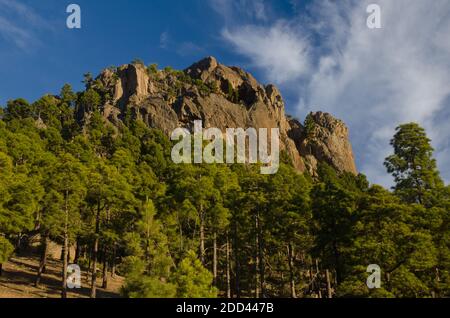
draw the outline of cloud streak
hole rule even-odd
[[[285,22],[278,22],[270,27],[253,26],[251,25],[242,26],[237,29],[223,29],[222,34],[223,38],[230,42],[238,52],[251,58],[253,66],[263,69],[267,77],[279,84],[281,84],[298,79],[303,74],[307,73],[309,68],[309,53],[308,44],[305,38],[299,33],[294,32]]]
[[[397,125],[411,120],[424,125],[433,141],[441,170],[446,180],[450,182],[450,150],[449,146],[450,130],[448,123],[450,115],[450,42],[447,37],[450,32],[450,6],[447,0],[437,0],[432,3],[416,0],[376,1],[382,8],[383,29],[369,30],[366,25],[366,8],[372,1],[345,1],[315,1],[307,10],[288,20],[276,20],[264,25],[250,23],[239,25],[231,30],[226,25],[222,31],[222,37],[251,61],[251,65],[262,70],[267,80],[281,84],[281,88],[291,92],[294,87],[298,93],[297,115],[303,118],[308,111],[321,110],[329,112],[344,120],[350,127],[352,140],[360,170],[368,176],[372,182],[389,185],[392,181],[383,167],[383,159],[392,151],[389,142]]]
[[[167,49],[169,45],[170,40],[170,36],[168,31],[165,31],[161,33],[160,38],[160,43],[159,47],[163,49]]]
[[[269,20],[270,13],[269,7],[266,5],[264,0],[232,0],[234,1],[226,0],[210,0],[210,5],[218,14],[222,16],[227,24],[233,23],[239,20],[246,19],[252,20],[255,22],[263,22]]]
[[[40,16],[30,7],[24,4],[14,0],[0,0],[0,37],[6,41],[12,43],[21,49],[26,49],[33,45],[35,45],[39,42],[36,35],[36,30],[52,30],[51,25],[44,19]]]
[[[372,181],[386,185],[391,182],[382,165],[385,157],[392,151],[389,145],[389,140],[398,124],[414,121],[425,126],[438,150],[437,156],[447,161],[450,156],[450,149],[441,147],[442,141],[450,137],[450,130],[435,125],[437,113],[449,106],[447,99],[450,93],[450,55],[448,55],[448,42],[439,34],[450,34],[448,1],[434,1],[432,5],[421,0],[407,1],[378,1],[382,9],[383,28],[379,30],[372,30],[365,27],[366,19],[364,12],[369,2],[351,6],[346,11],[349,24],[342,30],[343,23],[337,19],[331,19],[327,28],[333,30],[328,45],[332,52],[322,55],[306,89],[306,98],[299,102],[299,111],[303,112],[320,108],[329,111],[346,120],[352,131],[352,137],[359,161],[360,169],[368,175]],[[319,8],[328,15],[343,16],[338,7],[331,5]],[[446,179],[450,180],[450,170],[441,164],[441,169]]]

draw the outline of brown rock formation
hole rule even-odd
[[[209,57],[194,64],[183,72],[168,69],[156,72],[139,63],[124,65],[115,70],[104,70],[97,79],[102,83],[102,89],[107,91],[110,98],[102,109],[105,117],[115,125],[119,124],[125,112],[129,112],[152,127],[160,129],[168,134],[177,127],[191,128],[194,120],[202,119],[204,127],[217,127],[223,131],[227,128],[280,128],[281,141],[280,146],[290,157],[295,167],[302,172],[307,170],[314,175],[317,167],[317,162],[325,161],[341,172],[346,171],[357,174],[351,146],[348,140],[348,130],[344,123],[328,114],[314,113],[309,116],[311,124],[307,131],[299,122],[286,116],[283,99],[278,89],[273,85],[263,86],[250,74],[237,67],[230,67],[219,64],[215,58]]]

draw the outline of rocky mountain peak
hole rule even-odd
[[[194,64],[184,71],[193,78],[198,79],[205,81],[209,76],[219,65],[216,59],[215,58],[210,56],[205,58]]]
[[[335,118],[331,114],[320,112],[316,112],[308,115],[305,124],[305,129],[304,138],[298,146],[299,150],[305,157],[309,157],[309,169],[314,171],[318,162],[324,161],[334,167],[339,171],[346,171],[356,174],[357,171],[353,154],[352,147],[349,141],[349,132],[347,127],[342,121]]]
[[[262,85],[252,75],[238,67],[223,66],[213,57],[206,57],[182,71],[176,71],[170,68],[158,70],[153,66],[147,67],[141,63],[128,64],[115,68],[104,70],[95,81],[101,88],[95,88],[107,93],[110,97],[102,108],[104,117],[115,125],[120,125],[125,113],[131,112],[136,118],[142,120],[150,126],[161,130],[168,134],[177,127],[191,128],[194,120],[201,119],[205,127],[216,127],[224,131],[227,128],[280,128],[281,150],[287,152],[297,170],[308,171],[314,176],[319,162],[327,162],[339,171],[357,172],[350,143],[348,139],[348,130],[344,123],[329,114],[319,112],[308,115],[308,127],[304,127],[299,121],[285,115],[285,106],[281,93],[275,85]]]

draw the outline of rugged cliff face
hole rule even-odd
[[[339,171],[357,173],[351,146],[348,140],[348,130],[344,123],[328,114],[320,113],[310,114],[307,129],[296,120],[286,116],[283,99],[278,89],[273,85],[263,86],[250,74],[237,67],[229,67],[219,64],[215,58],[209,57],[194,64],[184,71],[176,71],[169,69],[158,71],[154,68],[148,68],[139,63],[125,65],[115,69],[108,69],[102,72],[95,82],[109,97],[102,109],[105,117],[115,125],[119,125],[126,114],[130,114],[142,120],[152,127],[160,129],[168,134],[177,127],[192,128],[193,120],[202,120],[204,127],[217,127],[223,131],[227,128],[279,128],[281,137],[280,147],[291,157],[296,168],[301,171],[308,170],[311,174],[315,174],[318,162],[327,162]]]

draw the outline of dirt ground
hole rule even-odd
[[[61,280],[62,262],[54,258],[49,257],[45,272],[42,277],[41,283],[39,287],[35,287],[34,284],[39,263],[39,259],[35,254],[31,254],[24,256],[16,256],[12,258],[7,263],[3,264],[3,273],[0,277],[0,298],[61,298]],[[101,276],[97,280],[98,285],[97,294],[97,298],[116,298],[120,297],[120,289],[123,284],[123,278],[116,276],[115,278],[109,277],[108,288],[104,289],[100,288],[102,281]],[[84,270],[82,273],[82,287],[79,289],[68,289],[68,298],[89,298],[90,284],[88,280],[87,274]]]

